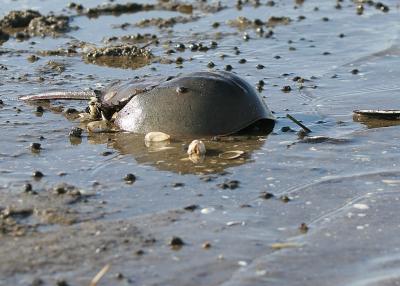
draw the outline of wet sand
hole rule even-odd
[[[397,1],[385,1],[384,6],[363,4],[363,12],[353,1],[276,1],[274,6],[268,1],[248,1],[238,8],[235,1],[209,2],[192,1],[192,14],[189,6],[164,4],[151,8],[111,13],[101,7],[95,16],[84,9],[99,6],[103,1],[85,1],[83,10],[68,7],[69,1],[7,1],[0,10],[2,18],[12,10],[35,9],[46,17],[50,11],[68,18],[67,30],[54,29],[42,37],[27,32],[25,37],[6,30],[11,36],[0,47],[0,135],[0,285],[87,285],[105,265],[111,266],[98,285],[393,285],[399,284],[398,211],[400,176],[397,122],[358,121],[353,119],[353,109],[398,109],[400,63],[399,8]],[[19,101],[18,96],[51,90],[79,90],[101,87],[117,79],[129,79],[135,76],[162,76],[209,69],[211,61],[215,66],[210,70],[225,70],[227,65],[256,87],[260,80],[266,82],[260,94],[278,119],[274,132],[268,136],[231,136],[218,141],[202,137],[209,151],[204,162],[195,164],[187,159],[185,149],[191,140],[177,138],[163,150],[149,148],[144,145],[144,135],[118,133],[90,134],[85,131],[80,139],[70,137],[69,133],[75,126],[86,127],[75,119],[68,108],[83,111],[88,103],[59,101],[39,104],[44,109]],[[141,47],[156,39],[146,50],[152,55],[130,61],[98,58],[94,61],[85,57],[92,49],[121,45]],[[299,136],[300,128],[286,117],[288,112],[313,130],[309,137]],[[245,151],[244,155],[232,160],[221,159],[219,154],[233,150]],[[41,143],[41,150],[32,152],[31,143]],[[123,180],[127,174],[135,174],[134,183]],[[193,43],[204,48],[193,48]]]

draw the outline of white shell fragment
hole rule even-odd
[[[161,142],[165,141],[170,140],[170,135],[166,134],[162,132],[150,132],[145,135],[145,142]]]
[[[365,204],[357,203],[359,204],[354,204],[353,207],[360,210],[365,210],[369,209],[369,206]]]
[[[196,164],[198,163],[202,163],[204,160],[206,151],[205,144],[200,140],[193,140],[189,145],[187,152],[187,153],[189,156],[189,160]]]
[[[200,140],[193,140],[189,145],[187,152],[188,155],[196,155],[200,156],[205,155],[206,151],[205,144]]]
[[[219,154],[219,158],[223,159],[230,160],[238,158],[244,154],[246,152],[238,150],[232,150],[234,151],[229,151]]]

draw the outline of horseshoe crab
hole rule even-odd
[[[188,136],[206,136],[227,135],[254,128],[265,134],[269,133],[273,130],[275,119],[271,112],[252,87],[244,80],[235,74],[227,72],[196,72],[176,77],[135,79],[126,83],[118,82],[112,84],[101,91],[73,92],[52,92],[35,95],[25,96],[20,98],[27,101],[55,99],[92,99],[90,103],[91,114],[94,119],[101,114],[108,120],[113,119],[116,126],[122,130],[137,133],[147,133],[153,131],[161,131],[171,135]]]

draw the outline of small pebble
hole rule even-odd
[[[31,143],[30,147],[32,152],[36,153],[40,152],[41,148],[41,144],[39,143]]]
[[[273,198],[275,196],[271,193],[267,192],[262,192],[259,197],[263,199],[267,199],[266,200]]]
[[[73,127],[69,133],[69,136],[74,137],[80,138],[82,135],[83,129],[82,129],[78,127],[74,127],[74,129]]]
[[[29,183],[25,184],[23,187],[23,191],[26,192],[31,192],[32,190],[32,185]]]
[[[290,200],[290,198],[286,195],[284,195],[280,197],[280,200],[285,203],[289,202]]]
[[[199,206],[194,204],[192,205],[191,205],[184,207],[184,210],[193,212],[195,210],[199,208]]]
[[[247,62],[247,60],[245,59],[240,59],[238,62],[241,64],[243,64]]]
[[[183,241],[180,237],[174,237],[176,236],[172,237],[168,244],[174,249],[178,249],[182,247],[185,243]]]
[[[285,86],[283,87],[282,87],[281,91],[285,92],[286,93],[290,92],[291,91],[291,87],[289,86]]]
[[[125,277],[124,276],[122,273],[119,272],[115,274],[116,279],[121,280]]]
[[[204,249],[208,249],[211,248],[211,243],[209,242],[205,242],[202,244],[202,248]]]
[[[177,86],[176,91],[178,94],[185,93],[188,89],[185,87],[178,87]]]
[[[124,177],[124,181],[126,181],[126,183],[131,184],[135,182],[136,180],[136,176],[134,174],[130,173],[129,173]]]
[[[309,228],[306,223],[302,223],[299,228],[299,229],[301,233],[305,233],[308,232]]]
[[[228,71],[230,71],[234,68],[232,66],[228,64],[228,65],[225,66],[225,70]]]
[[[265,66],[261,64],[259,64],[255,67],[258,69],[264,69]]]
[[[238,188],[240,183],[238,180],[228,180],[223,183],[216,185],[220,188],[223,189],[230,189],[232,190]]]

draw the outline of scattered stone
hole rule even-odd
[[[302,223],[299,228],[300,232],[303,233],[307,233],[309,229],[309,228],[306,223]]]
[[[183,17],[185,16],[175,16],[177,17],[172,17],[167,19],[161,18],[157,18],[145,19],[140,21],[135,24],[136,27],[140,27],[142,28],[146,27],[155,26],[161,29],[164,28],[170,28],[179,23],[179,24],[183,24],[195,21],[199,19],[199,17],[195,16]]]
[[[23,191],[29,193],[27,192],[31,192],[33,189],[31,184],[29,183],[25,184],[23,187]]]
[[[200,206],[194,204],[184,207],[184,210],[193,212],[195,210],[199,208],[199,207]]]
[[[259,197],[266,200],[273,198],[275,196],[271,193],[267,192],[261,192]]]
[[[82,129],[78,127],[74,127],[74,129],[73,127],[69,133],[69,136],[72,137],[81,138],[83,130],[84,129]]]
[[[136,176],[134,174],[130,173],[129,173],[124,177],[124,181],[128,184],[133,184],[136,180]]]
[[[224,189],[230,189],[232,190],[238,188],[240,183],[238,180],[226,180],[225,182],[217,185],[219,188]]]
[[[176,183],[173,183],[171,186],[174,188],[183,187],[184,185],[184,183],[178,183],[180,182]]]
[[[12,11],[10,12],[0,20],[0,27],[4,29],[21,28],[27,27],[31,21],[33,19],[41,16],[42,15],[38,12],[33,10],[26,10],[22,11]]]
[[[290,198],[286,195],[282,195],[280,198],[281,201],[285,203],[286,203],[290,201]]]
[[[41,148],[41,144],[39,143],[31,143],[30,147],[32,152],[36,153],[41,152],[39,151],[43,148]]]
[[[207,241],[208,242],[204,242],[202,245],[203,250],[204,249],[208,249],[211,248],[211,243]]]
[[[179,237],[173,236],[175,237],[172,237],[168,244],[172,247],[171,248],[176,250],[179,249],[185,244],[181,238]]]
[[[288,17],[277,17],[273,16],[269,18],[266,24],[267,27],[272,28],[278,25],[289,25],[292,20]]]

